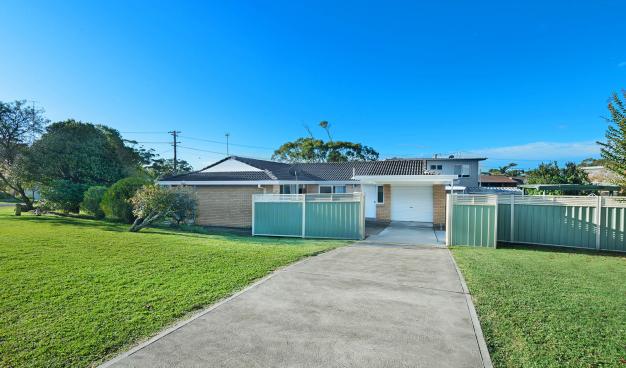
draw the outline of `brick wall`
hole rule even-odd
[[[376,204],[376,220],[380,221],[387,222],[391,220],[391,186],[388,184],[384,184],[383,187],[384,203],[380,203]]]
[[[197,205],[196,223],[200,225],[211,226],[217,226],[247,228],[251,227],[252,205],[252,194],[257,193],[263,193],[263,189],[253,186],[200,186],[195,188],[198,207]],[[266,192],[271,194],[271,188],[267,188]]]
[[[438,226],[445,226],[446,220],[446,196],[445,185],[433,185],[433,225]]]

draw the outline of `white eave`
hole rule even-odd
[[[458,179],[458,175],[382,175],[360,176],[357,175],[352,178],[364,184],[409,184],[413,183],[418,184],[448,184]]]
[[[308,184],[331,185],[361,184],[359,182],[354,180],[346,181],[306,181],[284,180],[266,180],[232,181],[190,181],[178,180],[176,181],[159,181],[158,185],[178,185],[199,186],[218,185],[222,186],[227,185],[238,185],[236,186],[245,185],[249,186],[266,185],[296,184]]]

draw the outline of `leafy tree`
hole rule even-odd
[[[512,170],[512,168],[517,166],[517,163],[510,163],[505,165],[498,168],[489,170],[489,174],[492,175],[517,176],[523,171],[519,170]]]
[[[5,103],[0,100],[0,186],[8,188],[17,194],[24,203],[27,210],[32,209],[33,205],[31,200],[26,193],[26,186],[30,184],[28,178],[24,175],[23,157],[27,153],[30,142],[42,132],[48,121],[43,115],[43,110],[28,106],[25,101],[17,101],[10,103]]]
[[[307,125],[304,126],[310,137],[301,137],[294,141],[285,143],[275,150],[272,158],[279,161],[288,162],[337,162],[360,161],[373,161],[379,159],[379,153],[372,148],[361,144],[345,141],[333,141],[330,131],[330,124],[326,121],[321,121],[319,125],[326,133],[329,140],[326,142],[320,139],[316,139]]]
[[[193,192],[185,188],[179,188],[174,190],[175,196],[175,202],[171,214],[171,218],[179,225],[187,220],[192,217],[195,213],[197,202],[196,198]]]
[[[104,186],[91,186],[84,192],[83,199],[80,205],[81,209],[97,218],[97,219],[101,219],[105,217],[105,214],[101,207],[101,203],[108,188]]]
[[[579,166],[583,167],[594,166],[603,166],[605,165],[605,161],[602,159],[590,158],[586,158],[580,162]]]
[[[157,179],[178,174],[190,173],[193,169],[191,165],[187,161],[183,160],[177,160],[176,171],[174,171],[174,159],[169,159],[158,158],[154,159],[153,158],[151,163],[145,167],[146,170],[150,176]]]
[[[125,145],[118,132],[108,127],[75,121],[70,119],[50,125],[40,139],[32,145],[27,161],[27,170],[37,182],[47,185],[54,180],[67,180],[73,183],[93,185],[109,185],[127,176],[137,173],[140,165],[140,159],[134,151]]]
[[[607,142],[597,142],[601,147],[601,156],[604,162],[604,166],[618,176],[622,186],[626,186],[626,90],[622,90],[622,99],[617,93],[613,93],[611,100],[608,104],[608,108],[611,116],[607,120],[609,123],[605,136]]]
[[[123,221],[127,223],[132,223],[135,218],[133,214],[133,208],[130,200],[140,188],[150,183],[145,177],[128,177],[120,180],[111,186],[105,193],[101,203],[101,207],[107,217]]]
[[[60,179],[56,179],[51,181],[48,185],[43,188],[42,195],[47,201],[48,206],[53,209],[61,210],[65,212],[70,212],[79,213],[79,205],[83,198],[83,194],[88,187],[86,184],[74,183],[68,180]]]
[[[168,217],[177,217],[182,214],[192,213],[195,202],[187,191],[178,189],[171,189],[155,185],[146,185],[136,192],[130,201],[133,206],[133,214],[137,217],[129,231],[134,232],[138,231],[142,229]]]
[[[528,184],[589,184],[587,173],[574,163],[569,162],[561,169],[556,161],[549,163],[543,163],[539,165],[537,169],[526,171]],[[575,194],[575,192],[570,193],[564,190],[563,194]]]
[[[378,159],[379,153],[370,147],[355,143],[343,141],[335,141],[325,142],[319,139],[304,137],[292,142],[287,142],[274,152],[273,159],[285,162],[336,162],[359,161],[373,161]]]

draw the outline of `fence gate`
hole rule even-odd
[[[346,194],[254,194],[252,204],[252,234],[257,235],[314,238],[356,239],[363,239],[365,234],[364,198],[362,193]]]
[[[497,247],[497,241],[498,213],[497,196],[493,195],[471,195],[456,194],[452,195],[447,195],[447,245],[463,245],[485,247]]]

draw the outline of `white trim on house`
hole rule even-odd
[[[260,185],[270,185],[293,184],[310,184],[333,185],[358,185],[362,183],[355,181],[306,181],[284,180],[260,180],[238,181],[184,181],[178,180],[176,181],[159,181],[158,184],[163,185],[239,185],[255,186]]]
[[[233,158],[229,159],[215,165],[199,171],[203,173],[214,172],[253,172],[264,171],[260,169],[240,161]]]

